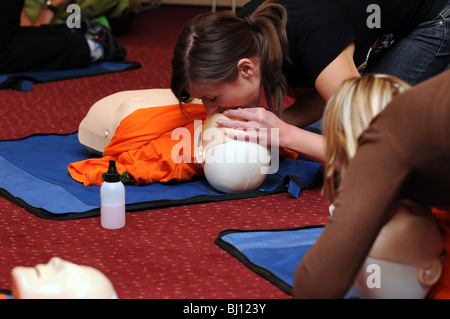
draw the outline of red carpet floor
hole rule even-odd
[[[269,298],[284,299],[290,297],[273,285],[247,268],[216,245],[214,241],[220,231],[231,228],[242,229],[270,229],[322,224],[326,222],[329,207],[319,190],[302,191],[300,199],[294,199],[287,193],[242,200],[201,204],[128,213],[126,228],[118,230],[106,230],[101,227],[99,218],[59,221],[41,219],[0,197],[0,289],[10,289],[10,270],[16,266],[33,266],[39,263],[47,263],[51,257],[57,256],[75,263],[95,267],[107,275],[112,282],[120,299],[151,298],[193,299],[202,298]],[[118,37],[128,50],[128,60],[141,62],[142,69],[107,75],[34,85],[32,92],[0,91],[0,139],[20,138],[33,133],[69,133],[77,130],[80,122],[93,103],[110,94],[125,90],[169,87],[172,47],[181,28],[188,19],[210,8],[163,6],[139,14],[128,31]]]

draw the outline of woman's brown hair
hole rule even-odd
[[[260,57],[260,63],[262,84],[269,109],[280,111],[282,107],[282,101],[286,86],[286,80],[282,72],[284,62],[289,61],[288,44],[285,25],[287,18],[286,9],[281,5],[268,0],[258,7],[249,17],[242,19],[228,11],[202,14],[189,21],[178,37],[174,50],[172,61],[171,90],[181,103],[188,103],[193,99],[187,91],[193,83],[215,83],[224,81],[230,82],[236,79],[238,75],[237,63],[241,58]]]

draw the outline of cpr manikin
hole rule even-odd
[[[54,257],[46,264],[39,264],[34,267],[15,267],[12,271],[12,294],[15,299],[117,299],[117,295],[109,279],[102,273],[96,269],[91,267],[77,265],[61,259],[62,258]]]
[[[78,136],[80,143],[84,145],[90,150],[96,153],[102,154],[105,148],[111,140],[116,130],[123,118],[137,110],[143,108],[163,106],[180,103],[173,94],[170,89],[148,89],[146,90],[132,90],[119,92],[108,96],[96,102],[90,109],[85,117],[81,122],[79,126]]]
[[[205,176],[209,183],[217,190],[227,193],[256,189],[262,184],[269,170],[271,157],[268,148],[254,141],[236,140],[229,138],[225,133],[225,128],[217,126],[216,122],[220,119],[228,119],[223,114],[218,113],[209,114],[201,128],[198,126],[194,134],[199,144],[195,145],[197,161],[203,164],[203,168]]]
[[[423,213],[412,212],[402,206],[391,218],[381,230],[368,255],[355,281],[354,287],[359,297],[369,299],[420,299],[425,297],[431,288],[438,280],[442,271],[441,255],[444,249],[444,244],[439,227],[431,213]]]
[[[197,125],[193,136],[195,156],[198,164],[202,165],[206,179],[215,189],[227,193],[257,189],[264,180],[269,169],[271,157],[268,148],[253,141],[234,140],[226,136],[225,129],[217,126],[216,121],[221,117],[226,117],[218,112],[208,116],[203,123]],[[139,109],[144,108],[178,104],[177,100],[170,89],[150,89],[120,92],[101,99],[93,105],[79,127],[79,141],[91,151],[101,154],[110,141],[121,121],[128,115]],[[202,103],[199,99],[191,103]]]

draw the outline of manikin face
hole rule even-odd
[[[213,188],[225,193],[229,193],[252,190],[258,188],[264,181],[270,166],[271,156],[268,148],[253,141],[234,140],[228,137],[225,133],[225,128],[217,126],[216,120],[227,117],[220,113],[214,113],[207,116],[203,124],[196,127],[194,134],[194,144],[195,154],[197,162],[202,164],[206,179]]]
[[[15,267],[12,271],[12,292],[15,299],[75,299],[79,298],[84,299],[93,298],[104,299],[115,298],[117,297],[110,281],[99,271],[91,267],[81,266],[65,261],[57,257],[53,257],[47,264],[39,264],[34,267]]]
[[[225,109],[240,107],[253,107],[258,106],[260,98],[260,93],[261,79],[258,65],[253,64],[252,60],[248,59],[241,59],[238,64],[238,76],[235,81],[229,82],[205,83],[194,83],[189,90],[190,95],[194,97],[202,100],[207,114],[211,114],[215,112],[222,113]]]

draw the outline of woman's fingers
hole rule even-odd
[[[223,114],[229,117],[239,118],[247,121],[251,121],[260,122],[263,120],[265,112],[269,112],[267,110],[261,107],[253,107],[249,108],[231,109],[230,109],[223,112]]]
[[[223,119],[217,121],[217,125],[227,128],[226,132],[227,136],[234,139],[255,141],[269,145],[273,144],[273,138],[278,142],[279,134],[279,130],[276,124],[278,119],[275,114],[261,107],[256,108],[234,109],[227,110],[222,113],[231,119]]]
[[[230,120],[221,119],[217,121],[217,124],[224,127],[246,129],[253,128],[257,129],[265,127],[268,128],[272,126],[267,122],[268,115],[264,112],[270,112],[265,109],[261,107],[256,108],[234,109],[227,110],[223,112],[224,115],[230,118]]]
[[[237,129],[242,129],[244,130],[252,128],[257,129],[260,127],[257,122],[253,122],[238,120],[229,120],[221,119],[216,122],[219,126],[220,126]]]

